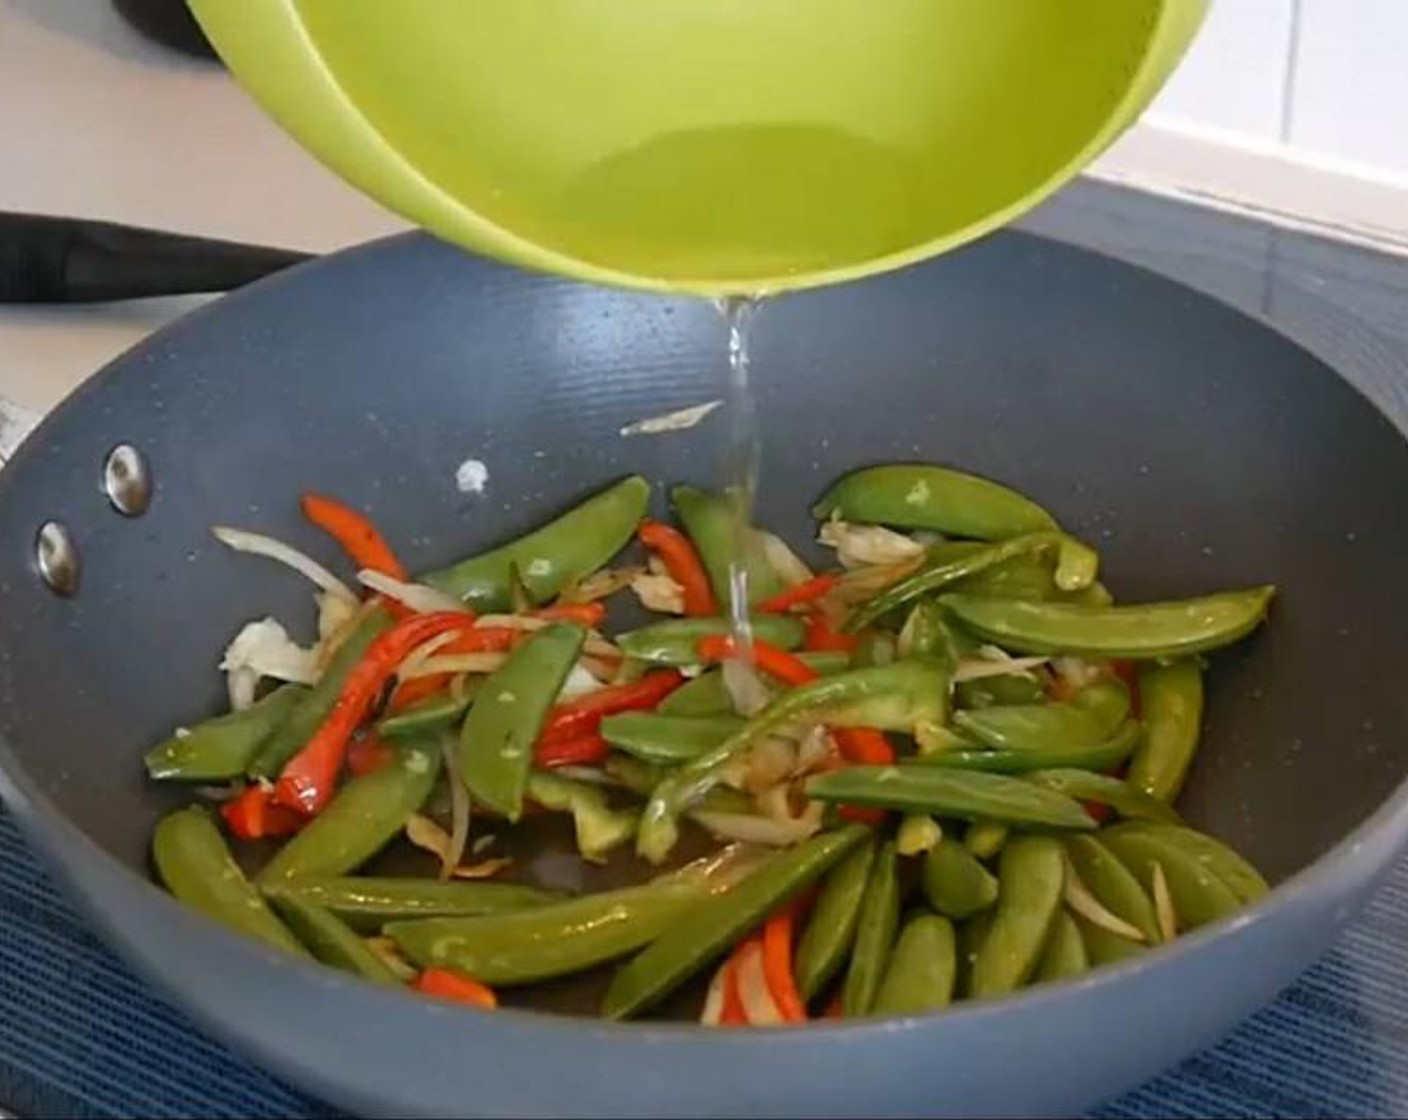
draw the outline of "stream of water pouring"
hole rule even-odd
[[[743,561],[756,549],[751,530],[753,501],[758,479],[760,445],[756,417],[756,403],[750,385],[750,338],[752,326],[761,307],[761,297],[733,296],[716,301],[728,331],[728,371],[725,405],[729,429],[723,465],[725,491],[732,509],[733,542],[728,607],[734,641],[744,659],[752,660],[752,631],[749,614],[748,567]]]

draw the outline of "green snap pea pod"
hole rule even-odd
[[[1142,733],[1139,721],[1128,720],[1104,742],[1076,748],[1036,750],[1007,750],[957,749],[928,752],[916,756],[916,762],[925,766],[956,770],[981,771],[996,774],[1018,774],[1040,769],[1075,768],[1103,771],[1112,769],[1125,761],[1138,743]]]
[[[1007,825],[992,821],[979,820],[971,823],[965,832],[963,842],[964,848],[979,860],[991,860],[999,854],[1009,837],[1010,830]]]
[[[1269,886],[1259,872],[1245,859],[1232,849],[1215,838],[1187,827],[1169,825],[1153,821],[1132,821],[1123,826],[1129,832],[1147,831],[1184,850],[1227,886],[1244,905],[1255,901],[1269,891]]]
[[[262,888],[266,896],[276,901],[288,897],[327,910],[359,933],[376,933],[388,922],[420,918],[476,916],[531,908],[562,899],[561,895],[525,885],[484,881],[447,881],[413,878],[310,876]]]
[[[1275,588],[1266,586],[1177,601],[1103,607],[1076,604],[987,599],[957,594],[944,595],[940,602],[968,630],[1009,650],[1032,654],[1065,653],[1097,657],[1156,659],[1177,657],[1225,646],[1251,633],[1264,619]]]
[[[376,637],[390,625],[391,617],[383,608],[373,607],[337,649],[316,685],[301,696],[299,701],[263,741],[248,768],[249,777],[275,780],[289,759],[299,752],[330,714],[349,673],[363,657]]]
[[[1041,684],[1033,675],[1026,673],[1012,673],[1003,675],[960,681],[955,684],[954,695],[956,706],[964,710],[978,710],[998,706],[1032,706],[1044,703],[1044,692]]]
[[[1055,527],[1057,522],[1041,506],[1016,491],[985,478],[952,469],[926,464],[892,464],[860,469],[838,480],[812,509],[818,520],[835,515],[844,520],[883,524],[902,528],[931,530],[955,536],[992,540]]]
[[[1203,704],[1203,685],[1201,669],[1196,659],[1190,658],[1166,664],[1152,664],[1141,667],[1139,678],[1139,691],[1145,738],[1131,759],[1128,778],[1131,785],[1162,801],[1171,802],[1177,798],[1198,745]]]
[[[894,731],[912,731],[921,723],[942,724],[947,704],[947,672],[939,663],[914,659],[879,667],[849,670],[784,691],[724,743],[673,771],[654,791],[647,806],[639,831],[638,852],[654,863],[663,859],[677,839],[677,817],[718,781],[721,768],[760,737],[804,717],[835,726],[862,726]]]
[[[704,637],[729,635],[732,624],[726,617],[673,619],[653,624],[620,635],[616,642],[626,655],[652,664],[676,666],[698,665],[701,660],[698,650],[698,642]],[[800,620],[789,615],[759,615],[752,618],[754,638],[790,651],[802,643],[806,627]]]
[[[847,958],[853,943],[870,873],[876,854],[875,843],[868,841],[847,856],[828,874],[798,945],[795,963],[796,979],[800,993],[805,1001],[813,1000],[836,975]]]
[[[488,984],[519,985],[576,973],[632,952],[653,940],[713,892],[733,886],[740,872],[752,869],[727,855],[692,865],[643,885],[587,895],[530,909],[473,917],[449,917],[389,923],[384,930],[408,959],[422,967],[437,965],[459,969]]]
[[[920,914],[908,919],[897,938],[871,1010],[878,1015],[913,1015],[946,1008],[952,1000],[957,968],[957,948],[954,927],[946,918],[930,914]]]
[[[1088,958],[1092,966],[1118,962],[1147,951],[1150,945],[1124,937],[1092,922],[1081,914],[1071,914],[1079,932]]]
[[[296,895],[276,895],[270,900],[286,924],[314,957],[328,965],[375,983],[399,985],[401,981],[383,960],[377,956],[353,930],[329,911]]]
[[[153,747],[143,758],[147,772],[151,779],[211,782],[231,780],[244,774],[264,740],[290,713],[306,694],[308,690],[298,685],[284,684],[245,710],[207,719]]]
[[[947,623],[943,610],[936,601],[920,598],[911,608],[897,640],[896,653],[901,658],[916,657],[937,659],[951,666],[956,664],[962,652],[954,638],[955,632]]]
[[[667,695],[655,708],[657,714],[671,716],[699,716],[730,715],[734,713],[734,707],[724,684],[722,671],[715,669],[701,674]],[[850,655],[841,651],[805,651],[794,654],[821,676],[833,675],[850,667]],[[772,680],[767,674],[763,674],[765,680]]]
[[[1127,781],[1082,769],[1056,768],[1029,772],[1024,776],[1025,780],[1053,789],[1085,802],[1095,802],[1109,806],[1125,818],[1153,820],[1176,824],[1182,819],[1169,805],[1133,787]]]
[[[609,852],[633,838],[639,816],[636,811],[610,808],[602,790],[597,786],[564,778],[560,775],[536,770],[528,777],[527,794],[532,800],[548,809],[572,814],[578,853],[589,862],[604,862]]]
[[[687,534],[695,546],[709,576],[716,600],[722,606],[730,603],[730,566],[736,558],[738,539],[733,503],[727,497],[684,485],[671,488],[671,501]],[[769,562],[756,534],[750,530],[741,563],[745,573],[749,604],[756,603],[771,597],[783,589],[781,581]]]
[[[376,725],[377,733],[384,738],[398,738],[415,737],[454,727],[467,711],[478,688],[477,684],[467,688],[460,696],[444,692],[426,698],[393,714],[383,717]],[[479,682],[483,678],[471,678]]]
[[[1134,873],[1142,885],[1152,892],[1153,868],[1156,863],[1162,867],[1177,918],[1179,930],[1190,930],[1217,920],[1239,909],[1242,904],[1236,894],[1213,872],[1183,847],[1152,831],[1119,825],[1102,832],[1103,841],[1112,853]]]
[[[260,894],[239,869],[211,815],[203,807],[193,806],[170,813],[161,819],[154,832],[152,846],[153,859],[162,882],[177,900],[235,931],[261,939],[272,946],[302,954],[302,946],[269,909]]]
[[[1078,748],[1105,740],[1119,728],[1129,714],[1129,698],[1126,688],[1116,680],[1100,680],[1088,686],[1069,702],[1010,705],[955,712],[953,723],[960,733],[987,747],[1000,750],[1056,750]]]
[[[1081,543],[1058,532],[1038,532],[973,549],[962,546],[962,542],[940,544],[931,549],[929,559],[914,572],[897,581],[861,605],[847,620],[846,629],[854,634],[916,598],[946,588],[960,580],[1022,555],[1055,548],[1066,559],[1057,566],[1058,578],[1068,583],[1076,580],[1076,586],[1086,586],[1093,580],[1098,563],[1097,555]]]
[[[972,974],[972,996],[983,999],[1017,990],[1034,972],[1060,907],[1064,887],[1065,857],[1060,842],[1047,836],[1022,836],[1012,839],[1003,850],[999,867],[999,898],[990,927],[977,952]]]
[[[998,881],[962,843],[945,838],[925,855],[922,880],[925,897],[937,912],[953,919],[961,920],[992,906],[998,899]]]
[[[845,829],[819,834],[773,857],[726,894],[712,897],[691,907],[646,948],[621,967],[614,976],[603,1001],[602,1015],[613,1020],[633,1016],[658,1002],[711,963],[731,945],[820,878],[867,838],[868,828],[851,825]]]
[[[993,910],[989,909],[978,913],[960,923],[957,930],[958,936],[958,971],[956,987],[966,999],[972,995],[972,976],[978,953],[992,921]]]
[[[898,926],[900,904],[897,855],[893,843],[887,843],[882,848],[870,871],[857,925],[850,961],[841,992],[842,1015],[847,1019],[869,1015],[889,960]]]
[[[583,629],[575,625],[560,623],[541,628],[513,651],[503,665],[487,678],[461,729],[458,751],[459,777],[474,798],[512,821],[518,820],[539,734],[550,710],[580,652],[586,634]]]
[[[401,747],[391,763],[374,772],[352,778],[337,792],[326,808],[279,850],[257,877],[261,886],[273,886],[304,877],[342,875],[359,867],[390,841],[428,798],[439,770],[440,755],[433,745],[417,743]]]
[[[717,746],[739,730],[746,723],[742,717],[725,714],[693,717],[661,715],[651,712],[625,712],[603,718],[600,729],[601,735],[615,748],[650,762],[665,765],[673,765],[690,760]]]
[[[572,581],[585,577],[610,561],[630,540],[645,511],[651,489],[648,481],[633,475],[600,492],[549,523],[509,543],[422,577],[422,581],[461,599],[481,611],[504,610],[510,606],[510,570],[515,564],[532,597],[540,603],[551,599]]]
[[[617,752],[612,752],[603,766],[608,776],[629,792],[641,797],[648,798],[663,779],[666,773],[666,768]]]
[[[1104,844],[1099,836],[1071,836],[1065,838],[1064,845],[1074,876],[1107,911],[1140,931],[1148,945],[1157,944],[1161,939],[1156,913],[1150,894],[1131,871]]]
[[[1079,928],[1070,914],[1061,909],[1055,917],[1033,979],[1039,982],[1055,981],[1082,974],[1089,969],[1090,963]]]
[[[806,782],[807,795],[817,800],[869,806],[971,820],[994,820],[1015,825],[1082,830],[1095,828],[1096,823],[1077,802],[1065,795],[998,774],[956,770],[921,764],[885,766],[854,766],[814,776]]]

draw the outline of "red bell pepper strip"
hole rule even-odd
[[[754,666],[791,686],[803,685],[817,679],[818,675],[810,666],[789,652],[762,640],[754,640],[752,647]],[[697,647],[701,658],[707,661],[722,661],[737,655],[737,646],[731,635],[710,635],[699,640]]]
[[[542,741],[574,738],[589,732],[596,732],[605,716],[625,711],[653,709],[664,697],[684,683],[684,676],[672,669],[650,671],[638,680],[593,691],[566,703],[557,705],[550,712],[540,737]]]
[[[802,647],[809,652],[836,651],[851,653],[859,643],[859,635],[844,634],[832,629],[821,611],[816,611],[809,616]]]
[[[273,802],[273,791],[265,786],[256,784],[248,787],[238,796],[222,806],[220,812],[232,834],[240,840],[249,841],[270,837],[290,835],[298,831],[304,822],[302,816],[296,812]]]
[[[309,816],[319,813],[332,795],[351,737],[365,718],[389,678],[408,654],[436,635],[473,625],[470,617],[461,612],[449,611],[415,615],[398,622],[378,636],[348,675],[330,713],[301,750],[285,765],[276,784],[275,802]]]
[[[443,673],[436,673],[400,682],[392,694],[388,703],[388,711],[392,713],[399,712],[439,692],[448,687],[455,674]]]
[[[535,748],[535,764],[540,768],[549,769],[561,766],[596,766],[606,761],[611,747],[596,730],[573,736],[564,736],[540,740]]]
[[[497,996],[492,989],[476,980],[449,969],[432,967],[425,970],[419,975],[413,985],[416,990],[424,994],[451,1001],[468,1004],[491,1010],[498,1006]]]
[[[598,628],[605,620],[607,612],[605,605],[599,602],[577,604],[561,604],[538,608],[532,612],[533,617],[549,621],[574,622],[590,629]]]
[[[718,613],[713,589],[707,572],[693,543],[683,533],[669,525],[646,519],[639,525],[638,536],[642,544],[658,556],[672,579],[683,589],[684,613],[691,617],[707,617]]]
[[[792,906],[787,906],[770,917],[765,924],[762,937],[764,976],[774,1002],[786,1022],[803,1022],[807,1020],[806,1008],[796,984],[793,966],[793,949],[792,944],[796,912]]]
[[[794,607],[811,603],[829,593],[837,584],[839,577],[833,573],[823,573],[785,590],[759,603],[754,609],[763,613],[783,613]]]
[[[395,757],[395,750],[374,734],[368,734],[350,744],[346,761],[349,774],[358,777],[378,771],[393,761]]]
[[[747,938],[739,944],[725,962],[723,967],[726,971],[724,986],[724,998],[719,1020],[720,1026],[748,1026],[749,1022],[739,989],[738,976],[739,963],[746,946],[751,942],[752,938]]]
[[[301,508],[308,520],[335,538],[359,569],[370,569],[403,581],[407,579],[407,572],[374,525],[364,514],[331,498],[313,493],[302,495]]]

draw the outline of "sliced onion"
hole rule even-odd
[[[754,814],[701,811],[691,813],[695,821],[717,837],[752,844],[764,845],[772,848],[789,847],[809,838],[820,828],[820,821],[813,822],[807,818],[780,820]]]
[[[327,643],[351,624],[353,620],[360,617],[357,603],[342,596],[324,591],[320,591],[314,595],[318,610],[318,631],[320,644]]]
[[[398,680],[410,679],[408,675],[416,673],[432,655],[459,637],[460,631],[448,631],[434,636],[413,649],[403,660],[397,671]]]
[[[468,843],[471,809],[469,794],[460,779],[457,757],[457,744],[452,736],[446,735],[441,737],[441,750],[450,791],[451,809],[451,828],[446,849],[442,856],[441,879],[449,879],[461,861]]]
[[[434,656],[425,659],[411,671],[403,671],[398,678],[404,681],[443,673],[452,674],[464,673],[481,674],[495,672],[507,659],[509,654],[498,652],[475,653]]]
[[[600,768],[584,766],[559,766],[553,768],[552,773],[558,777],[591,785],[615,788],[620,786],[619,782],[609,774]]]
[[[985,658],[962,659],[955,668],[952,679],[955,683],[998,676],[1015,675],[1030,675],[1031,671],[1047,662],[1049,658],[1032,656],[1019,658],[1007,657],[1000,660]]]
[[[463,602],[444,592],[424,584],[399,580],[384,573],[368,569],[358,570],[356,578],[360,584],[401,603],[416,612],[468,612]]]
[[[639,574],[631,580],[630,587],[644,608],[653,612],[677,615],[683,615],[685,611],[683,586],[667,574],[647,571]]]
[[[282,563],[299,572],[324,590],[353,602],[357,602],[357,597],[348,586],[315,560],[288,544],[263,534],[227,527],[217,526],[211,531],[220,541],[235,551],[263,556]]]
[[[192,792],[204,800],[217,803],[227,802],[237,797],[243,792],[239,785],[200,785],[193,787]]]
[[[366,945],[398,978],[406,982],[413,981],[418,974],[418,970],[402,957],[395,942],[390,937],[378,936],[365,939]]]
[[[832,590],[828,598],[833,598],[843,604],[854,605],[871,597],[913,572],[923,561],[922,555],[910,560],[895,564],[869,565],[855,568],[846,572]]]
[[[739,955],[736,971],[738,993],[748,1022],[753,1026],[767,1026],[782,1025],[785,1020],[777,1007],[766,981],[762,946],[757,940],[747,942]]]
[[[1080,657],[1070,656],[1059,656],[1051,660],[1052,670],[1067,684],[1076,690],[1082,690],[1097,681],[1103,673],[1101,667]]]
[[[486,859],[475,864],[458,866],[452,872],[452,879],[473,880],[490,878],[513,865],[512,857],[503,856]]]
[[[843,567],[850,569],[917,561],[923,556],[924,550],[922,545],[905,535],[879,525],[853,524],[838,520],[830,520],[821,525],[818,536],[818,543],[836,550],[838,560]]]
[[[440,858],[443,864],[452,849],[453,841],[451,835],[433,820],[416,812],[409,818],[404,827],[405,835],[411,844]],[[512,864],[511,857],[496,857],[469,865],[451,865],[450,877],[458,879],[477,879],[491,877]]]
[[[1175,939],[1178,931],[1176,913],[1171,893],[1164,870],[1160,862],[1154,860],[1152,877],[1153,897],[1161,938],[1167,942]]]
[[[227,671],[227,693],[231,712],[241,712],[251,707],[254,702],[255,692],[259,679],[258,673],[246,667],[241,667]]]
[[[760,793],[770,789],[790,776],[797,766],[797,747],[793,741],[778,735],[766,735],[756,740],[749,751],[744,788],[751,792]]]
[[[835,743],[828,729],[821,725],[815,725],[808,730],[798,745],[796,755],[796,773],[805,774],[827,765],[837,752]]]
[[[559,704],[599,690],[603,687],[603,683],[579,662],[573,665],[556,699]]]
[[[1141,943],[1146,940],[1143,931],[1109,911],[1091,892],[1068,863],[1064,895],[1064,900],[1071,910],[1085,918],[1093,924],[1115,935]]]
[[[640,566],[616,569],[602,569],[568,586],[558,597],[558,602],[566,605],[590,603],[604,599],[629,586],[637,574],[644,570]]]
[[[746,717],[755,715],[768,705],[772,698],[772,693],[756,669],[746,661],[732,656],[722,663],[722,678],[724,686],[736,713]]]
[[[761,544],[764,557],[774,572],[784,584],[790,587],[804,583],[813,578],[814,573],[783,539],[772,533],[764,530],[755,530]]]
[[[730,958],[726,958],[716,971],[706,993],[706,997],[699,1021],[701,1025],[716,1027],[720,1025],[725,998],[725,991],[729,980]]]
[[[268,617],[246,623],[227,647],[219,665],[221,671],[251,670],[256,678],[265,677],[302,684],[315,684],[319,675],[316,651],[298,646],[279,622]]]
[[[512,628],[528,631],[535,631],[552,624],[550,620],[527,615],[512,613],[480,615],[476,621],[476,626],[485,628],[492,627]],[[588,631],[583,648],[585,652],[597,655],[615,657],[621,656],[619,648],[594,631]]]

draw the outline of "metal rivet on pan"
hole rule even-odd
[[[103,487],[115,509],[127,516],[138,516],[145,512],[150,503],[152,491],[150,475],[144,457],[136,448],[129,444],[120,444],[110,451],[105,461],[103,471]]]
[[[35,559],[41,577],[47,586],[56,594],[67,597],[77,590],[80,573],[80,563],[77,549],[68,530],[62,523],[50,520],[41,526],[35,539]]]

